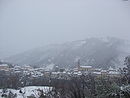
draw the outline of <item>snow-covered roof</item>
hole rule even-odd
[[[15,73],[21,73],[21,71],[15,71]]]
[[[83,74],[79,71],[80,72],[74,72],[73,74],[77,75],[81,75]]]
[[[110,70],[116,70],[110,66],[109,69]]]
[[[59,72],[52,72],[52,74],[56,74],[54,75],[61,73]]]
[[[121,74],[119,72],[115,71],[109,71],[108,75],[109,74]]]
[[[93,72],[94,74],[101,75],[101,72]]]
[[[13,67],[15,68],[20,68],[22,67],[17,65],[15,66]]]
[[[8,67],[8,65],[6,64],[0,64],[0,66]]]
[[[100,71],[103,69],[101,68],[95,68],[95,70]]]
[[[107,72],[107,70],[101,70],[101,72]]]
[[[92,66],[79,66],[82,68],[92,68]]]
[[[32,68],[32,67],[28,65],[24,65],[21,67],[26,68]]]

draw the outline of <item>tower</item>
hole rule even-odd
[[[78,59],[78,61],[77,64],[78,62],[77,68],[78,66],[78,70],[80,70],[80,59]]]

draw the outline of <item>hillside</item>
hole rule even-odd
[[[27,51],[23,53],[12,56],[8,58],[6,58],[6,60],[12,63],[12,62],[18,64],[27,64],[41,66],[46,66],[50,64],[55,64],[61,67],[72,67],[76,66],[77,62],[77,58],[78,60],[80,57],[81,65],[91,65],[94,67],[100,67],[107,68],[110,66],[122,66],[123,64],[124,57],[128,55],[129,53],[128,41],[126,44],[123,40],[115,38],[113,38],[107,37],[109,38],[88,38],[84,40],[80,40],[71,42],[69,42],[62,44],[50,45],[34,49]]]

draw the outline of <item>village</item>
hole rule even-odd
[[[9,64],[0,64],[0,72],[1,76],[0,76],[2,79],[2,76],[8,76],[13,74],[20,75],[28,76],[33,78],[38,77],[48,78],[63,79],[69,80],[72,77],[78,77],[82,75],[86,75],[90,74],[98,77],[107,77],[105,76],[114,77],[120,77],[120,71],[111,67],[107,70],[106,70],[99,68],[94,68],[91,66],[81,66],[79,61],[78,60],[76,67],[72,69],[70,69],[58,68],[60,67],[53,64],[49,65],[52,67],[48,68],[42,67],[34,68],[28,65],[19,66],[17,65],[10,66]]]
[[[45,67],[33,67],[28,65],[24,65],[22,66],[6,63],[0,63],[0,89],[0,96],[4,97],[9,96],[13,96],[13,97],[10,98],[15,98],[14,96],[23,96],[25,97],[19,97],[22,98],[29,98],[25,96],[34,96],[37,94],[40,94],[37,96],[42,96],[43,93],[46,96],[52,96],[48,98],[53,98],[54,94],[58,95],[57,94],[57,92],[60,92],[61,94],[60,90],[64,91],[65,92],[72,92],[80,88],[82,90],[80,91],[76,91],[77,95],[79,93],[77,92],[83,93],[87,96],[94,96],[88,92],[94,89],[101,91],[97,89],[99,88],[94,88],[97,87],[101,88],[104,82],[106,87],[105,89],[113,89],[113,85],[116,85],[114,84],[110,85],[113,81],[119,85],[124,83],[128,84],[128,81],[126,81],[125,82],[124,77],[121,71],[113,68],[111,67],[107,70],[99,68],[95,68],[91,66],[82,65],[81,66],[80,61],[78,61],[75,67],[70,69],[65,69],[53,64],[51,64]],[[122,93],[125,87],[126,86],[122,86],[121,89],[120,86],[117,86],[117,88],[122,90],[120,91],[122,95],[120,96],[123,96],[123,93]],[[33,97],[36,98],[45,98],[43,97]],[[45,92],[44,89],[45,88],[48,92]],[[30,92],[29,95],[27,94],[25,94],[29,92]],[[71,89],[72,87],[73,89],[73,90]],[[15,91],[15,92],[12,91],[16,90]],[[84,92],[81,91],[85,90],[84,91]],[[99,93],[98,97],[100,95]],[[11,88],[12,90],[9,89]],[[47,98],[49,97],[44,97]],[[89,97],[92,98],[94,97]]]

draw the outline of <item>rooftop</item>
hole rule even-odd
[[[82,68],[92,68],[92,66],[79,66]]]

